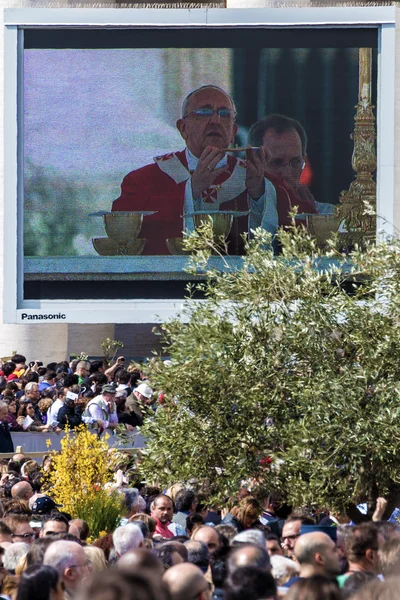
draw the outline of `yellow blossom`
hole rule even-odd
[[[120,496],[116,493],[108,493],[104,487],[112,476],[108,466],[108,443],[83,426],[69,432],[61,441],[61,452],[53,454],[51,471],[48,477],[50,492],[55,501],[63,506],[63,510],[69,513],[75,518],[81,518],[88,522],[92,536],[98,537],[99,532],[111,531],[118,525],[121,502]]]

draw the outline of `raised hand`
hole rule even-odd
[[[192,176],[191,181],[193,198],[197,199],[201,197],[202,192],[212,185],[220,174],[227,170],[228,166],[225,166],[215,169],[215,167],[224,156],[225,152],[220,149],[211,146],[207,146],[200,156],[197,167]]]
[[[246,172],[246,187],[250,196],[254,199],[259,199],[263,194],[265,190],[264,177],[267,161],[266,152],[262,146],[257,149],[250,148],[246,150],[246,161],[247,165]]]

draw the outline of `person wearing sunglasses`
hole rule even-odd
[[[155,211],[144,217],[140,237],[147,239],[142,254],[170,254],[167,239],[182,238],[182,232],[194,230],[193,212],[237,211],[242,214],[234,218],[232,228],[227,240],[229,254],[243,254],[243,236],[262,223],[264,228],[274,233],[278,222],[277,211],[276,191],[273,185],[265,176],[265,153],[263,147],[246,150],[246,160],[240,159],[228,152],[238,131],[235,103],[224,90],[214,85],[205,85],[191,92],[183,102],[181,116],[177,121],[176,126],[186,145],[184,150],[156,157],[154,163],[131,172],[124,178],[121,188],[121,196],[113,202],[112,211]]]

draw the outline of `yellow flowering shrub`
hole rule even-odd
[[[65,436],[61,442],[61,452],[53,454],[51,471],[47,476],[49,490],[56,503],[62,504],[62,510],[69,513],[75,518],[84,519],[88,523],[92,537],[98,537],[101,531],[112,532],[118,524],[121,508],[121,499],[118,493],[105,491],[104,486],[111,478],[111,473],[109,469],[108,454],[109,449],[106,438],[101,439],[84,426],[82,426]]]

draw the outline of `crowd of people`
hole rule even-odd
[[[218,505],[210,498],[210,482],[173,482],[166,490],[139,480],[136,471],[125,457],[105,488],[120,493],[122,505],[118,527],[94,540],[87,523],[66,512],[53,499],[46,475],[52,468],[52,456],[48,455],[37,461],[19,453],[1,460],[0,499],[0,598],[16,600],[273,600],[284,597],[290,600],[337,600],[392,599],[400,595],[396,577],[400,569],[400,531],[395,515],[384,521],[386,500],[379,498],[372,519],[356,524],[328,510],[310,512],[296,509],[259,487],[252,489],[251,481],[238,483],[237,494]],[[141,423],[155,396],[138,365],[127,366],[121,357],[110,367],[103,361],[80,360],[43,366],[37,362],[26,365],[25,357],[17,355],[1,366],[0,430],[5,443],[8,430],[45,431],[76,427],[82,423],[102,429],[122,423],[132,429]]]
[[[41,465],[21,454],[15,454],[11,460],[3,460],[4,471],[0,483],[0,562],[1,599],[22,600],[273,600],[284,597],[290,600],[356,600],[397,598],[400,594],[396,578],[400,565],[400,536],[398,523],[380,520],[385,507],[385,501],[380,498],[372,520],[357,524],[341,523],[328,512],[311,514],[295,511],[269,494],[250,495],[249,489],[242,485],[234,498],[222,505],[213,505],[204,494],[204,485],[176,483],[163,490],[140,483],[133,487],[129,475],[113,479],[113,487],[122,497],[121,521],[114,531],[93,540],[87,523],[65,512],[51,497],[51,490],[41,491],[45,474],[51,467],[51,457],[46,457]]]
[[[124,357],[119,357],[111,367],[105,360],[77,360],[70,362],[51,363],[44,366],[39,360],[26,365],[26,358],[22,355],[16,355],[0,366],[0,452],[14,452],[11,432],[60,432],[66,429],[71,430],[83,424],[99,431],[116,428],[120,424],[129,431],[142,424],[145,407],[154,401],[153,391],[143,379],[140,365],[134,364],[126,368]]]

